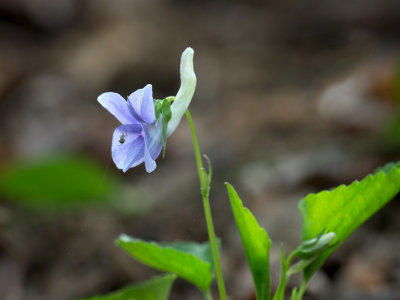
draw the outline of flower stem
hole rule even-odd
[[[207,227],[213,258],[217,280],[220,297],[221,300],[225,300],[227,299],[225,287],[222,272],[216,240],[214,228],[210,206],[208,193],[209,189],[210,181],[203,175],[205,171],[203,165],[199,146],[194,126],[190,112],[186,109],[186,116],[190,127],[193,143],[196,161],[202,194],[203,203],[206,221]]]
[[[295,296],[294,300],[302,300],[304,293],[306,289],[307,285],[308,282],[304,280],[303,280],[298,291],[296,293],[296,298]]]
[[[204,294],[206,300],[213,300],[212,294],[211,294],[210,290],[205,293]]]
[[[279,284],[276,292],[273,298],[273,300],[282,300],[284,299],[286,286],[290,276],[287,272],[291,262],[296,253],[296,251],[292,252],[286,260],[285,255],[285,253],[283,247],[283,245],[281,245],[281,276]]]

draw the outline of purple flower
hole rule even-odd
[[[116,128],[113,134],[112,145],[112,158],[117,167],[125,172],[129,169],[138,165],[144,162],[146,171],[150,173],[156,168],[156,164],[155,159],[159,156],[162,149],[166,142],[167,137],[173,133],[181,120],[191,101],[196,87],[196,77],[193,67],[193,57],[194,53],[193,49],[189,47],[182,53],[180,66],[181,84],[176,97],[168,97],[162,100],[157,100],[155,105],[152,93],[152,87],[149,83],[145,87],[134,92],[129,96],[127,101],[117,93],[109,92],[101,94],[98,98],[98,102],[119,120],[123,124]],[[157,113],[154,106],[157,104]],[[172,105],[170,100],[173,100]]]
[[[117,93],[109,92],[101,94],[98,98],[98,102],[119,120],[122,124],[114,130],[112,141],[112,158],[117,167],[125,172],[130,168],[137,166],[144,162],[146,170],[150,174],[156,167],[155,159],[159,156],[162,148],[162,115],[156,120],[155,110],[152,92],[152,87],[149,83],[145,87],[134,92],[129,96],[127,101]]]

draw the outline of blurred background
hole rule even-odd
[[[120,124],[95,101],[98,95],[109,90],[125,96],[151,82],[156,99],[175,95],[179,87],[179,63],[181,52],[189,45],[195,49],[195,69],[199,81],[191,109],[202,150],[212,160],[214,173],[211,200],[217,234],[223,239],[223,268],[231,300],[255,300],[251,277],[247,267],[223,182],[230,181],[274,241],[271,257],[273,279],[279,278],[279,246],[282,241],[289,252],[300,242],[301,220],[296,204],[304,195],[360,179],[384,163],[400,159],[400,2],[396,0],[329,1],[325,0],[216,1],[150,0],[127,1],[87,0],[0,0],[0,300],[67,300],[111,291],[130,283],[146,279],[158,273],[134,261],[113,244],[120,232],[144,239],[162,241],[184,240],[205,241],[207,236],[188,125],[185,119],[168,141],[165,159],[158,158],[156,172],[147,175],[142,165],[123,174],[115,168],[110,153],[112,132]],[[400,299],[400,236],[399,199],[395,199],[353,234],[314,277],[305,299]],[[174,285],[171,299],[202,299],[201,292],[179,279]],[[294,277],[291,285],[298,283],[299,278]]]

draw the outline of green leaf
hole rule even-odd
[[[299,207],[303,220],[303,227],[302,240],[305,241],[317,236],[321,231],[332,232],[336,234],[336,245],[325,252],[308,267],[304,271],[305,280],[309,280],[312,275],[323,263],[327,258],[350,234],[397,194],[400,189],[400,161],[395,164],[389,164],[378,170],[377,173],[368,176],[361,181],[356,181],[348,186],[342,185],[330,191],[323,191],[317,194],[309,194],[300,202]]]
[[[158,276],[144,282],[143,282],[125,287],[117,291],[104,295],[100,295],[94,296],[87,298],[81,298],[76,300],[167,300],[169,296],[172,285],[176,278],[176,274],[165,274],[167,275]]]
[[[208,291],[213,278],[212,256],[210,247],[208,243],[199,244],[192,242],[177,242],[169,244],[161,244],[154,242],[146,242],[142,240],[130,237],[126,235],[121,235],[117,240],[117,245],[124,249],[129,254],[142,263],[159,270],[168,272],[175,273],[180,277],[192,283],[204,292]]]
[[[212,255],[212,251],[209,242],[201,243],[181,241],[176,241],[171,243],[157,243],[163,247],[169,247],[181,252],[188,254],[192,254],[199,259],[210,264],[212,271],[215,271],[213,258]],[[217,239],[217,247],[220,252],[221,245],[220,241],[221,240]]]
[[[271,242],[265,230],[258,224],[256,219],[248,209],[244,207],[234,188],[230,184],[226,183],[229,197],[235,220],[240,233],[245,253],[253,278],[256,288],[257,300],[265,300],[270,299],[270,282],[269,259],[269,253],[271,246]]]
[[[94,161],[86,157],[74,155],[62,155],[12,163],[0,172],[0,194],[28,207],[41,209],[46,208],[56,208],[60,206],[71,205],[79,205],[86,203],[108,198],[117,192],[117,186],[115,181],[109,178],[105,181],[105,168]]]

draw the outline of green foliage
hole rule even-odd
[[[163,122],[162,126],[162,133],[163,153],[163,157],[165,156],[167,136],[167,131],[168,123],[171,119],[172,115],[171,108],[171,104],[174,100],[176,98],[171,96],[161,100],[155,100],[154,103],[155,103],[155,107],[156,119],[158,119],[161,115],[163,116],[162,121]]]
[[[171,287],[176,278],[176,274],[166,274],[166,275],[155,277],[147,281],[125,287],[119,290],[106,295],[101,295],[78,299],[79,300],[167,300],[169,296]]]
[[[330,232],[325,234],[321,233],[316,237],[302,242],[300,246],[296,249],[296,255],[302,259],[305,260],[311,259],[313,257],[317,256],[328,249],[328,248],[332,247],[331,242],[336,239],[336,235],[334,232]]]
[[[374,174],[368,176],[361,181],[356,181],[348,186],[342,185],[330,191],[323,191],[317,194],[310,194],[300,202],[299,208],[303,218],[303,241],[313,238],[323,231],[336,233],[336,242],[335,246],[324,252],[304,270],[305,279],[307,282],[312,275],[323,263],[330,254],[358,227],[395,196],[400,191],[400,162],[393,164],[389,164],[379,170]]]
[[[168,272],[175,273],[180,277],[192,283],[204,292],[207,292],[213,279],[213,267],[211,250],[208,243],[199,244],[194,242],[176,242],[168,244],[162,244],[154,242],[146,242],[142,240],[130,237],[126,235],[121,235],[116,242],[117,244],[133,257],[144,264],[159,270]]]
[[[279,284],[277,289],[274,295],[273,300],[283,300],[285,293],[286,285],[289,278],[287,274],[288,267],[290,264],[290,258],[286,259],[285,251],[283,245],[284,244],[281,244],[280,251],[281,271],[281,276]]]
[[[249,210],[243,206],[242,202],[235,190],[230,184],[226,183],[227,188],[230,201],[235,220],[240,233],[245,253],[253,278],[256,288],[257,300],[266,300],[270,299],[270,284],[269,261],[269,253],[271,245],[271,242],[265,230],[259,226],[255,218]]]
[[[167,126],[172,116],[172,113],[170,107],[171,104],[170,103],[168,100],[164,100],[161,107],[162,113],[164,117],[163,122],[162,134],[163,150],[163,158],[165,155],[166,148],[167,134]]]
[[[49,157],[26,162],[18,162],[11,164],[5,169],[0,172],[0,194],[1,194],[22,204],[34,208],[54,208],[60,206],[75,204],[107,198],[117,190],[115,181],[108,179],[104,181],[104,168],[93,161],[82,156],[66,155],[65,156]]]
[[[208,156],[207,155],[203,155],[205,158],[207,162],[208,168],[208,174],[204,167],[203,167],[199,169],[199,174],[201,186],[201,193],[203,198],[206,197],[208,198],[209,196],[210,189],[212,177],[212,167],[211,162]]]

